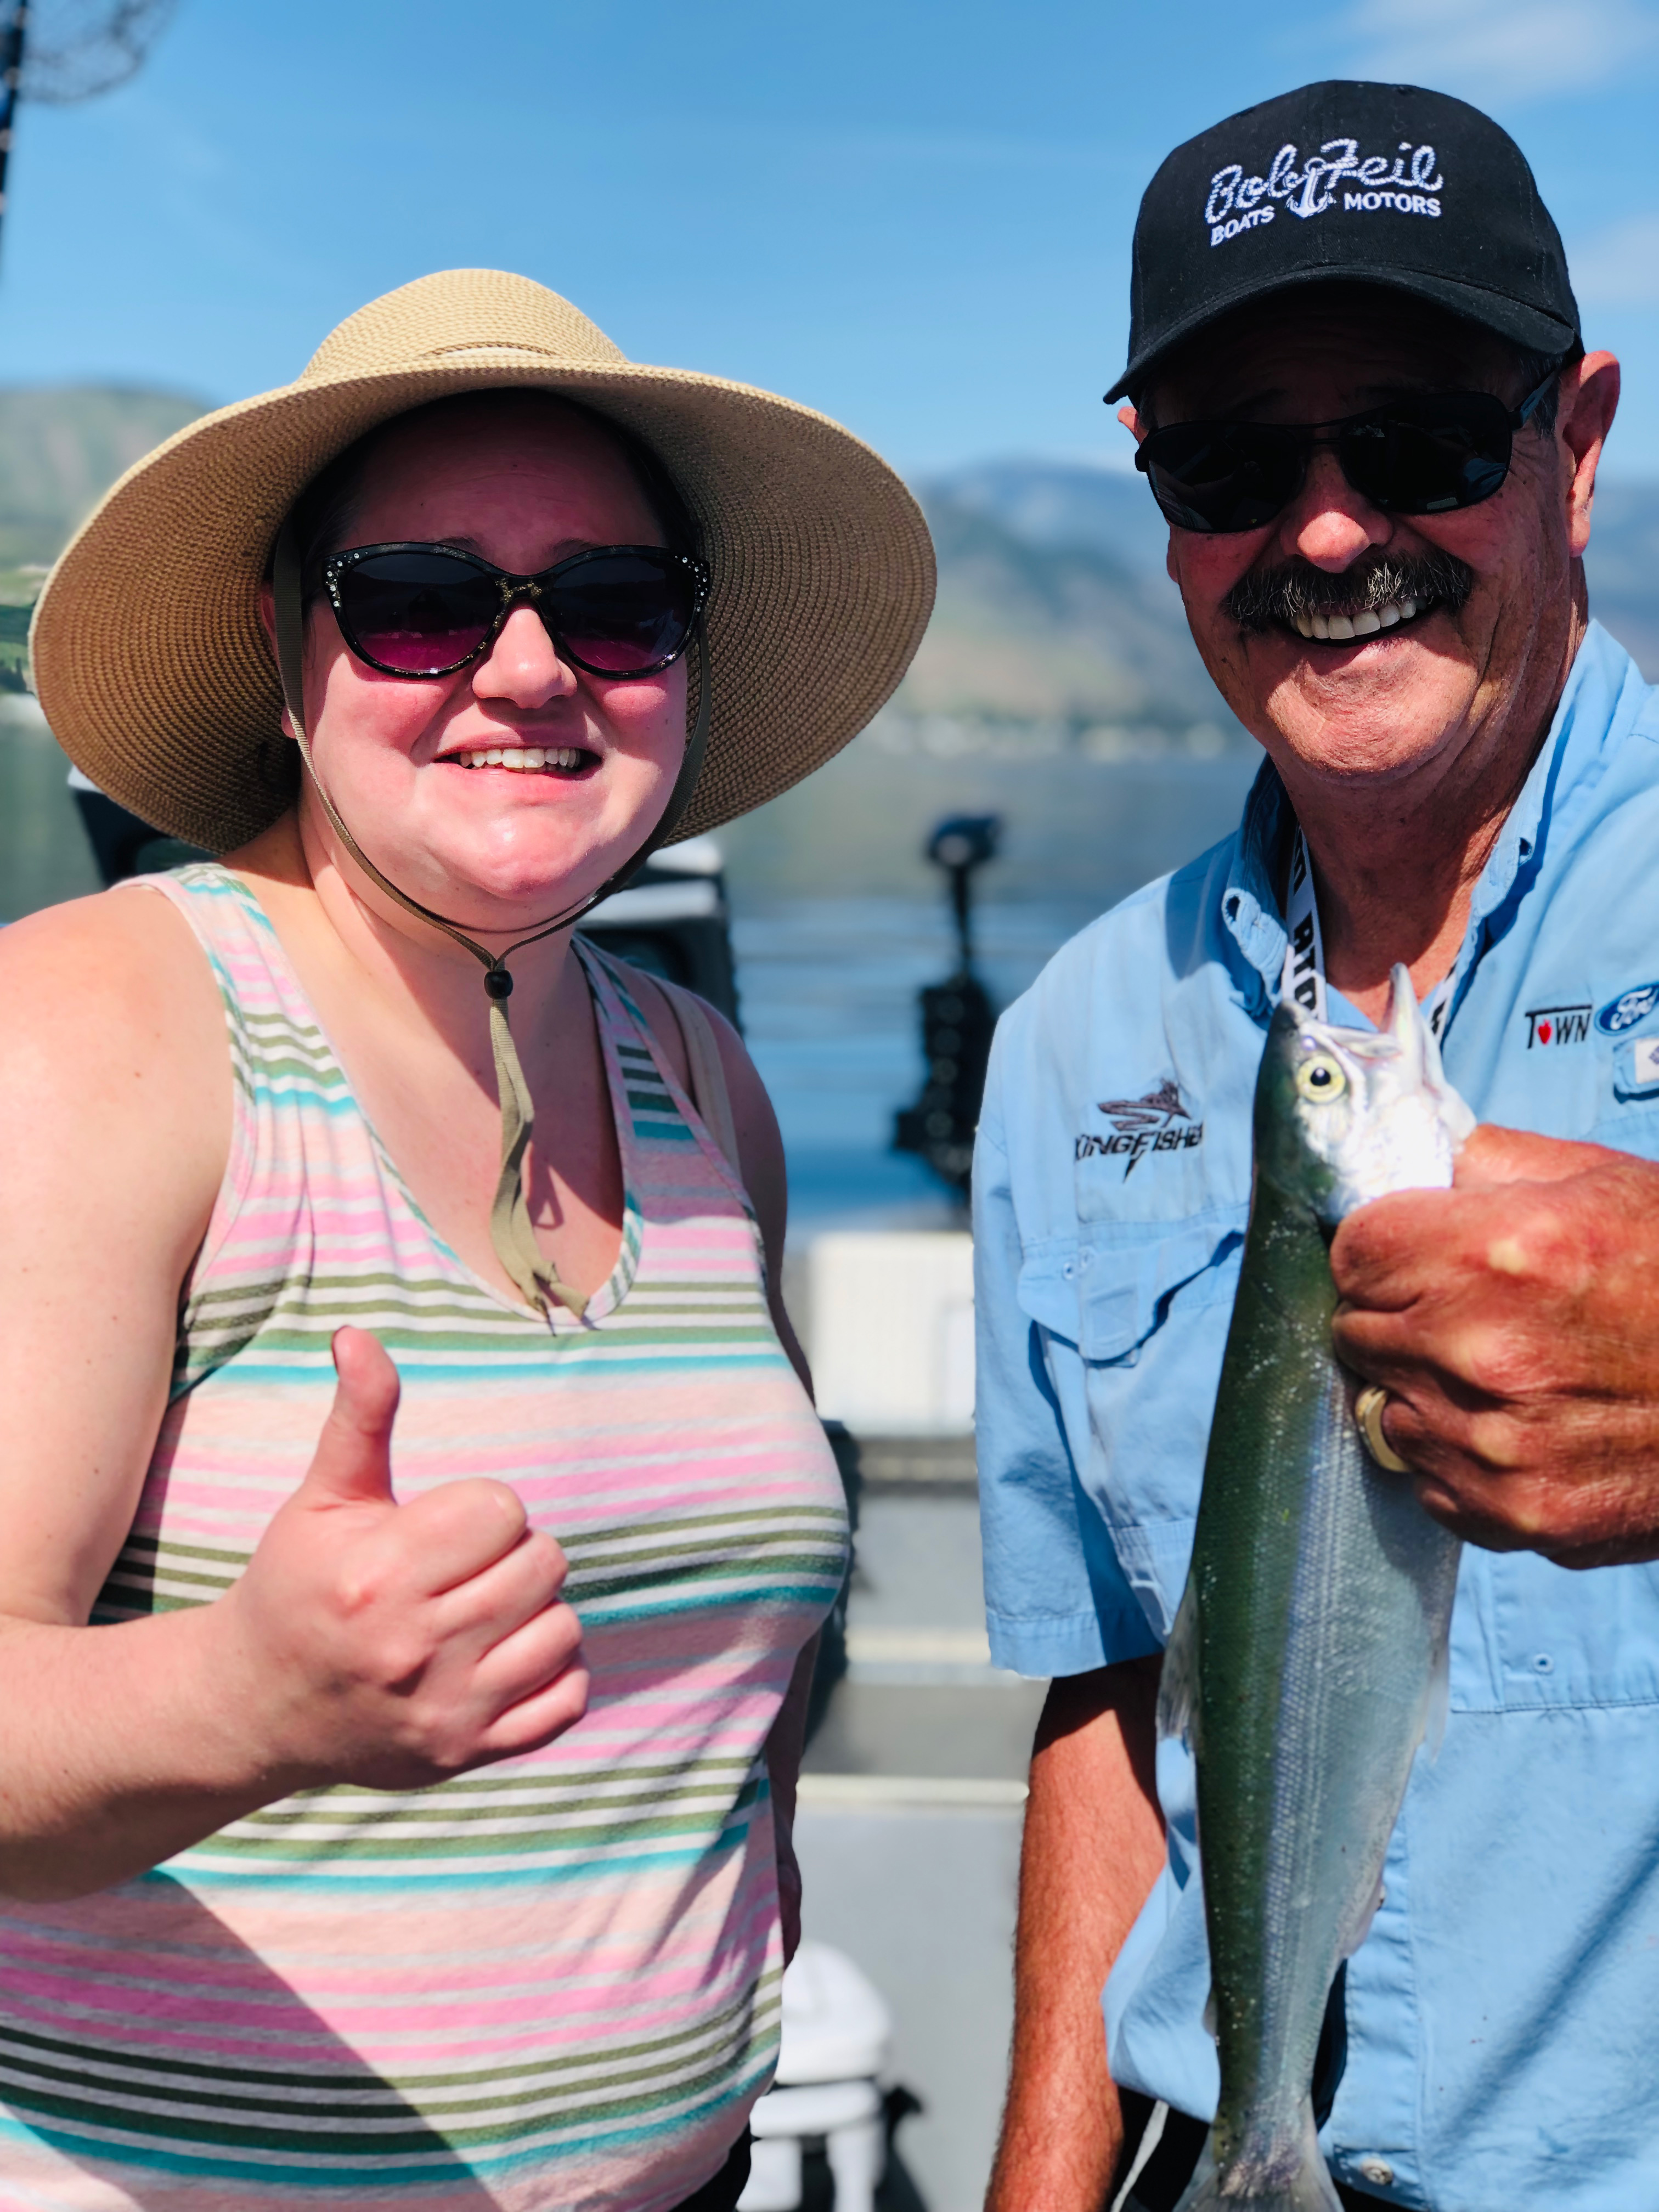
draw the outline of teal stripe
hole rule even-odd
[[[193,1851],[182,1854],[136,1879],[140,1884],[165,1879],[199,1894],[215,1888],[343,1893],[368,1889],[383,1897],[392,1886],[425,1897],[434,1893],[586,1883],[593,1888],[614,1888],[626,1876],[674,1867],[714,1865],[746,1843],[751,1822],[721,1832],[699,1846],[641,1850],[600,1858],[590,1855],[569,1864],[547,1863],[533,1868],[508,1867],[470,1873],[453,1869],[441,1869],[399,1860],[395,1875],[345,1872],[313,1862],[301,1863],[289,1874],[265,1866],[244,1869],[197,1864]]]
[[[451,2154],[432,2161],[402,2163],[389,2170],[381,2163],[385,2154],[366,2149],[361,2162],[325,2166],[227,2159],[222,2153],[196,2155],[157,2147],[112,2145],[64,2129],[21,2125],[0,2106],[0,2133],[22,2143],[34,2139],[90,2161],[143,2166],[178,2175],[233,2180],[249,2189],[256,2185],[362,2190],[370,2180],[377,2191],[451,2180],[464,2184],[468,2176],[483,2172],[507,2175],[549,2159],[545,2151],[471,2152],[465,2160]],[[593,2128],[561,2142],[560,2155],[590,2155],[603,2148],[624,2144],[643,2147],[702,2124],[715,2112],[734,2110],[769,2082],[775,2065],[777,2035],[775,2030],[744,2054],[743,2065],[718,2097],[709,2098],[654,2127]],[[469,2205],[471,2195],[464,2190],[459,2203]],[[119,2124],[116,2116],[109,2115],[106,2124]]]

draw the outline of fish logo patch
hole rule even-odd
[[[1659,1008],[1659,980],[1626,990],[1598,1011],[1595,1016],[1595,1026],[1603,1035],[1618,1036],[1630,1029]]]
[[[1527,1010],[1525,1017],[1528,1025],[1527,1049],[1583,1043],[1589,1036],[1592,1009],[1588,1002]]]
[[[1139,1098],[1098,1101],[1097,1109],[1110,1123],[1112,1133],[1086,1133],[1075,1139],[1075,1158],[1079,1161],[1093,1157],[1123,1157],[1125,1179],[1146,1154],[1194,1149],[1203,1142],[1204,1123],[1192,1117],[1173,1079],[1169,1078]]]

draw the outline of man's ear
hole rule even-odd
[[[1595,477],[1603,447],[1615,416],[1620,389],[1620,368],[1615,356],[1603,350],[1586,356],[1562,372],[1555,430],[1567,473],[1566,498],[1570,546],[1574,559],[1582,559],[1589,542]]]
[[[1151,422],[1142,418],[1133,404],[1127,402],[1117,411],[1116,418],[1130,433],[1138,445],[1144,441],[1152,426]],[[1174,559],[1174,546],[1172,537],[1166,555],[1166,570],[1171,580],[1179,583],[1179,578]]]

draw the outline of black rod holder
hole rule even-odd
[[[995,1010],[973,966],[972,873],[996,855],[1003,824],[997,816],[950,817],[938,824],[925,847],[926,856],[946,872],[957,943],[957,971],[942,984],[926,986],[920,994],[921,1026],[927,1073],[916,1104],[900,1110],[896,1118],[894,1149],[917,1153],[961,1197],[969,1188],[974,1143],[995,1021]]]

